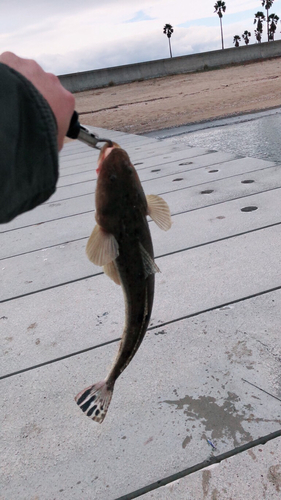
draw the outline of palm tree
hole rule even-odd
[[[170,55],[171,59],[172,58],[171,43],[170,39],[173,32],[174,31],[172,25],[166,23],[163,29],[163,33],[167,35],[169,43]]]
[[[255,14],[254,23],[255,25],[257,22],[257,27],[255,31],[255,35],[258,43],[262,42],[261,41],[263,29],[263,24],[262,24],[265,19],[264,13],[260,11],[259,11]]]
[[[235,47],[239,47],[239,41],[241,41],[241,37],[239,35],[235,35],[233,38],[233,42],[235,45]]]
[[[267,32],[268,42],[269,40],[269,12],[268,12],[271,7],[272,7],[274,0],[262,0],[262,6],[265,7],[265,8],[267,12]]]
[[[270,24],[269,27],[269,40],[275,41],[274,40],[274,38],[275,32],[277,28],[277,24],[279,20],[279,17],[275,14],[271,14],[268,19],[269,19]]]
[[[218,0],[214,6],[215,10],[214,12],[218,14],[220,21],[221,35],[222,45],[222,49],[224,49],[223,34],[222,26],[222,22],[223,12],[227,11],[226,10],[226,6],[224,1],[222,1]]]
[[[242,39],[243,38],[246,45],[250,44],[249,43],[249,38],[251,37],[251,33],[248,31],[246,29],[242,35]]]

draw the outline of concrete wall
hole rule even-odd
[[[226,65],[235,64],[281,56],[281,40],[273,42],[258,43],[240,47],[201,53],[184,56],[139,63],[82,72],[58,76],[63,86],[72,92],[74,92],[98,88],[114,84],[116,85],[130,82],[138,80],[143,80],[170,75],[199,71],[220,67]]]

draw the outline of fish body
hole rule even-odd
[[[78,394],[75,399],[80,408],[92,419],[101,423],[105,417],[112,395],[115,381],[128,365],[142,342],[148,326],[152,310],[154,293],[154,274],[159,271],[154,261],[153,246],[146,216],[150,214],[161,228],[167,230],[171,225],[171,221],[169,208],[162,198],[153,195],[146,197],[144,193],[137,173],[125,151],[116,144],[113,148],[103,147],[99,163],[96,193],[96,225],[89,239],[86,250],[89,259],[96,264],[103,266],[105,272],[116,284],[120,284],[123,290],[125,306],[125,323],[122,337],[117,355],[112,367],[105,380],[85,389]]]

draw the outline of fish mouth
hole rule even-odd
[[[108,143],[105,144],[102,149],[98,159],[98,166],[96,170],[96,173],[99,174],[102,166],[102,164],[107,157],[108,157],[112,150],[116,148],[117,147],[119,147],[113,143],[112,142],[112,141],[108,141]],[[112,144],[110,145],[109,146],[109,142]]]

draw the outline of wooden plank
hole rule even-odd
[[[41,338],[37,331],[31,332],[30,324],[38,324],[45,333],[45,325],[51,322],[51,326],[47,328],[47,338],[51,335],[50,330],[56,328],[53,335],[58,346],[64,345],[64,354],[89,347],[89,339],[87,335],[84,341],[84,328],[79,327],[82,316],[86,315],[90,323],[86,329],[93,333],[93,345],[108,341],[120,336],[123,328],[124,312],[122,290],[105,276],[100,274],[101,269],[91,264],[81,250],[70,244],[68,248],[52,248],[42,252],[23,255],[18,258],[1,261],[3,289],[1,291],[1,301],[38,291],[38,293],[6,302],[1,304],[1,315],[9,319],[0,323],[2,337],[14,339],[8,342],[9,356],[3,359],[2,370],[7,370],[6,359],[9,367],[14,357],[18,367],[21,359],[25,367],[38,363],[29,359],[29,350],[24,350],[25,337],[32,333]],[[161,324],[209,309],[281,286],[281,267],[278,242],[281,235],[281,225],[184,251],[155,259],[162,273],[156,275],[156,288],[151,323]],[[112,321],[117,321],[118,328],[111,325],[107,331],[93,328],[91,319],[110,310]],[[42,338],[42,346],[36,347],[37,361],[50,359],[50,354],[44,351],[45,342]],[[65,315],[70,315],[71,335],[68,342],[65,336]],[[61,355],[56,346],[51,349],[53,358]],[[52,322],[53,317],[62,319],[55,326]],[[42,306],[45,301],[51,318]],[[94,274],[91,279],[80,279]],[[65,284],[72,280],[79,280],[71,284]],[[8,343],[4,340],[3,351]],[[42,292],[47,286],[51,289]],[[18,352],[22,353],[19,359]]]
[[[280,371],[275,341],[279,332],[281,307],[280,292],[235,305],[232,309],[218,310],[156,330],[148,334],[135,358],[117,382],[107,417],[102,425],[92,423],[75,404],[73,396],[84,387],[104,377],[118,347],[111,345],[6,379],[1,381],[2,418],[0,433],[2,456],[1,494],[6,498],[32,498],[36,496],[43,500],[64,496],[73,500],[93,497],[111,500],[207,459],[213,451],[206,439],[211,440],[216,447],[215,455],[223,453],[252,440],[280,429],[280,401],[271,396],[278,396]],[[247,382],[253,382],[258,388],[252,386]]]
[[[281,223],[281,198],[280,188],[246,196],[242,196],[237,199],[216,203],[215,195],[203,194],[199,191],[192,193],[191,200],[187,199],[185,190],[164,195],[171,209],[173,226],[169,232],[164,233],[150,220],[150,229],[152,234],[156,256],[204,244],[217,239],[227,238],[239,233],[258,229],[273,224]],[[0,251],[0,260],[30,252],[45,250],[51,247],[64,245],[81,240],[81,258],[84,258],[84,248],[95,224],[95,213],[93,209],[93,195],[77,199],[75,213],[67,219],[63,218],[64,213],[70,213],[73,206],[73,200],[64,201],[59,207],[52,207],[59,218],[41,224],[24,227],[20,229],[8,231],[5,235]],[[250,206],[258,208],[248,213],[241,210]],[[228,188],[233,190],[233,180],[228,180]],[[233,197],[239,195],[234,189]],[[239,187],[244,191],[241,181]],[[195,199],[198,206],[194,205]],[[189,209],[192,204],[194,209]],[[223,187],[226,188],[226,180]],[[209,206],[208,202],[209,198],[211,202]],[[222,193],[224,188],[220,187]]]
[[[151,223],[157,263],[163,273],[156,276],[156,293],[150,328],[138,353],[118,382],[108,416],[102,426],[95,425],[84,416],[74,403],[73,396],[84,387],[104,377],[115,355],[124,320],[124,305],[121,290],[88,261],[84,252],[86,239],[93,226],[94,182],[87,182],[85,167],[97,153],[78,143],[71,143],[61,155],[62,185],[50,202],[2,227],[1,242],[2,259],[0,263],[1,281],[0,330],[2,412],[0,430],[2,457],[1,495],[6,499],[38,497],[42,500],[63,496],[76,499],[95,497],[110,500],[206,459],[210,454],[210,438],[220,454],[280,428],[280,370],[281,272],[279,251],[280,231],[280,168],[272,162],[238,158],[201,149],[176,147],[165,142],[112,132],[110,136],[125,145],[139,165],[146,192],[169,190],[164,197],[171,206],[174,223],[170,232],[164,233]],[[258,206],[254,212],[241,212],[241,208],[250,204]],[[151,170],[162,162],[161,180]],[[172,180],[179,174],[183,181]],[[184,157],[188,165],[179,165]],[[256,182],[242,184],[243,179]],[[182,176],[179,167],[186,168]]]

